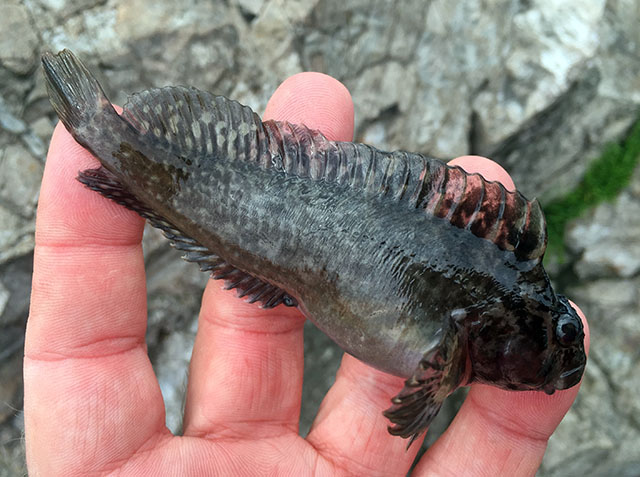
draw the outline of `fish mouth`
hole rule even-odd
[[[557,380],[554,382],[553,387],[557,390],[562,390],[567,389],[579,383],[585,368],[584,363],[570,370],[568,370],[560,374]]]

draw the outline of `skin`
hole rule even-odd
[[[420,446],[416,445],[405,451],[406,441],[389,435],[382,412],[403,385],[402,379],[382,373],[346,355],[306,439],[298,436],[303,369],[303,319],[297,310],[281,306],[267,311],[237,299],[234,292],[221,291],[221,282],[210,281],[205,290],[189,374],[183,436],[173,436],[165,426],[164,403],[145,347],[146,293],[141,243],[143,221],[139,216],[86,189],[75,180],[78,171],[99,165],[59,124],[54,133],[45,169],[38,211],[31,309],[26,335],[24,370],[25,394],[25,441],[30,475],[83,475],[88,473],[118,475],[406,475]],[[465,402],[448,431],[423,455],[413,475],[533,475],[539,467],[548,439],[575,399],[579,386],[549,396],[541,392],[510,392],[483,385],[473,385]],[[332,140],[351,140],[353,133],[353,105],[347,89],[333,78],[315,73],[303,73],[287,79],[272,96],[263,119],[287,120],[320,129]],[[470,172],[478,172],[513,189],[513,182],[502,168],[488,159],[466,155],[453,161]]]

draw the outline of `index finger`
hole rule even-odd
[[[98,163],[89,152],[79,146],[62,125],[58,125],[52,138],[42,184],[38,210],[31,305],[26,337],[24,367],[26,451],[30,470],[35,474],[57,475],[71,468],[99,471],[115,460],[126,459],[155,433],[168,433],[164,426],[164,407],[159,387],[146,352],[146,290],[141,244],[143,220],[135,214],[87,189],[75,179],[79,170],[98,167]]]
[[[579,385],[549,396],[542,392],[527,391],[523,392],[506,391],[492,386],[473,384],[464,403],[449,428],[424,455],[415,470],[415,475],[431,475],[435,472],[456,475],[534,475],[541,463],[548,440],[574,401],[579,389]],[[515,189],[513,182],[504,169],[489,159],[475,156],[465,156],[450,162],[470,172],[478,172],[487,179],[500,181],[508,188]],[[586,320],[579,308],[572,304],[583,321],[585,332],[585,346],[588,351],[589,335]]]

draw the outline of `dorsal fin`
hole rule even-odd
[[[206,158],[227,160],[246,159],[256,160],[262,151],[257,151],[257,146],[265,143],[258,136],[263,134],[260,118],[249,108],[235,101],[195,89],[196,88],[174,87],[155,88],[131,95],[124,106],[122,116],[143,135],[152,136],[155,141],[170,148],[177,154],[187,157],[195,163]]]
[[[192,238],[186,236],[169,222],[140,203],[137,198],[122,187],[115,176],[102,167],[81,171],[78,176],[78,180],[89,188],[114,201],[136,212],[148,221],[152,226],[159,228],[175,249],[185,252],[182,258],[188,261],[197,263],[202,271],[210,271],[213,279],[225,279],[225,289],[236,289],[239,297],[246,297],[249,303],[260,302],[263,308],[272,308],[282,303],[288,306],[297,306],[297,301],[283,290],[254,276],[240,270],[236,268],[212,252]]]
[[[405,200],[412,204],[416,202],[422,185],[423,175],[428,159],[423,156],[402,151],[384,152],[365,144],[329,141],[318,131],[309,129],[301,125],[293,125],[287,122],[265,121],[263,125],[268,141],[270,154],[276,168],[289,174],[337,183],[361,190],[370,195],[386,195],[398,200]]]
[[[366,194],[386,196],[398,201],[405,201],[409,207],[423,208],[427,213],[441,218],[460,228],[468,230],[478,237],[490,240],[503,250],[512,251],[520,260],[531,260],[542,259],[546,246],[546,227],[543,213],[537,200],[529,201],[520,193],[508,191],[498,182],[488,181],[475,172],[471,174],[456,166],[449,166],[436,159],[403,151],[385,152],[364,144],[329,141],[318,131],[284,122],[267,121],[263,123],[269,144],[269,152],[277,168],[283,172],[317,180],[331,181],[362,191]]]
[[[155,140],[197,164],[200,160],[248,160],[286,174],[331,182],[362,191],[368,195],[383,196],[406,203],[409,207],[422,208],[428,213],[448,221],[453,225],[493,242],[501,249],[513,252],[521,260],[541,260],[546,247],[546,226],[539,202],[529,201],[518,192],[507,191],[500,183],[488,181],[478,174],[470,174],[456,166],[449,166],[436,159],[403,151],[385,152],[364,144],[330,141],[321,133],[301,125],[275,121],[260,122],[260,118],[249,108],[237,102],[192,88],[167,87],[160,89],[153,89],[132,95],[123,109],[123,117],[144,135],[152,135]]]

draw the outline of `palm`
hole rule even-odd
[[[53,136],[42,186],[37,225],[32,302],[25,351],[25,421],[28,464],[34,476],[109,472],[136,475],[355,474],[406,475],[419,446],[415,445],[406,453],[406,441],[389,435],[381,412],[402,386],[402,380],[375,370],[347,355],[306,439],[298,436],[303,364],[302,318],[296,310],[282,307],[267,311],[236,299],[233,292],[221,292],[219,283],[210,281],[205,291],[190,371],[183,436],[173,436],[165,426],[164,403],[145,348],[146,294],[141,242],[143,222],[138,216],[98,196],[74,180],[78,170],[94,167],[96,161],[59,126]],[[540,393],[511,393],[476,385],[450,429],[423,457],[415,473],[422,471],[531,474],[537,470],[549,437],[576,396],[576,388],[549,397]],[[264,116],[298,122],[323,130],[331,139],[350,140],[354,126],[350,95],[335,81],[320,75],[299,75],[288,80],[273,97]],[[511,179],[485,161],[475,169],[506,183]]]

